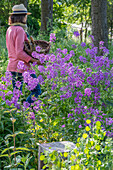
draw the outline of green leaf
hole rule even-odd
[[[22,134],[26,134],[25,133],[21,131],[18,131],[14,133],[17,135]]]
[[[9,157],[9,155],[7,154],[3,154],[5,155],[0,155],[0,157]]]
[[[19,148],[15,148],[15,150],[19,150],[30,151],[30,149],[23,147],[17,147]]]
[[[45,124],[39,121],[36,122],[44,129],[46,129],[46,126],[44,125]]]
[[[113,102],[109,101],[105,101],[107,104],[113,106]]]
[[[11,149],[14,149],[14,146],[11,146],[11,147],[4,149],[1,154],[2,154]]]
[[[26,161],[26,169],[28,167],[30,160],[32,157],[33,156],[29,157]]]
[[[18,153],[23,152],[21,151],[15,151],[10,154],[12,156]]]
[[[4,127],[3,122],[0,122],[1,126],[1,131],[3,132],[4,131]]]
[[[10,137],[13,137],[14,135],[15,134],[10,135],[12,134],[9,134],[5,136],[5,140],[6,139]]]

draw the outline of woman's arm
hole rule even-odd
[[[17,30],[15,41],[15,50],[16,56],[19,60],[26,61],[24,62],[29,63],[30,60],[32,60],[32,57],[27,54],[23,49],[24,49],[24,45],[25,33],[23,29],[24,28],[19,27]]]

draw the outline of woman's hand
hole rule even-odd
[[[39,65],[43,65],[43,63],[42,63],[38,60],[33,58],[32,57],[30,61],[31,63],[35,62]]]

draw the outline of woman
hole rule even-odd
[[[20,90],[22,91],[23,80],[22,73],[24,73],[25,70],[18,69],[17,66],[19,61],[23,61],[25,66],[26,67],[30,69],[31,68],[30,63],[36,62],[38,65],[42,65],[39,60],[34,59],[25,52],[24,51],[24,41],[27,40],[27,35],[25,31],[27,27],[26,22],[27,24],[27,15],[29,15],[32,13],[27,12],[27,10],[23,4],[19,4],[21,5],[16,5],[12,8],[12,12],[13,11],[9,17],[9,28],[7,29],[6,36],[6,44],[8,51],[8,56],[9,60],[7,68],[7,72],[8,71],[12,73],[13,81],[12,79],[13,89],[16,88],[16,81],[20,81],[21,83],[21,85]],[[40,85],[38,84],[35,89],[32,90],[30,95],[28,96],[27,101],[29,104],[33,103],[32,96],[33,95],[37,98],[41,93]],[[35,74],[31,74],[31,75],[33,78],[37,78]]]

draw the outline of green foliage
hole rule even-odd
[[[36,18],[36,19],[40,20],[41,16],[41,13],[40,2],[38,2],[35,0],[31,1],[29,1],[28,7],[28,11],[31,11],[32,15],[32,17]]]
[[[67,24],[67,23],[74,24],[75,22],[79,24],[84,23],[86,28],[90,23],[91,25],[91,1],[89,0],[80,1],[78,0],[58,0],[60,1],[54,0],[53,3],[53,26],[55,26],[59,28],[60,29],[66,28]],[[30,29],[31,27],[30,35],[33,31],[33,35],[35,35],[39,34],[39,26],[41,26],[41,0],[37,1],[38,0],[29,0],[28,5],[28,12],[29,10],[32,14],[33,15],[29,17],[28,25]],[[10,0],[3,1],[5,0],[1,0],[0,3],[1,10],[0,11],[0,26],[4,26],[8,24],[8,19],[9,15],[8,13],[12,11],[12,9],[13,5],[17,4],[17,2],[13,0],[9,1]],[[109,27],[112,31],[112,15],[112,0],[109,0],[108,3],[108,29]]]
[[[29,34],[35,36],[36,37],[39,33],[40,26],[39,25],[41,18],[41,13],[40,2],[38,2],[34,0],[33,1],[29,1],[28,7],[28,11],[29,11],[33,14],[29,16],[28,19],[27,23],[28,25]]]
[[[52,90],[52,82],[54,79],[50,82],[45,75],[42,74],[46,80],[44,84],[41,85],[42,93],[39,99],[41,102],[40,109],[39,111],[31,110],[22,110],[22,104],[20,109],[15,110],[13,105],[9,106],[6,105],[1,96],[0,97],[0,129],[1,133],[0,142],[1,147],[0,149],[1,157],[0,166],[8,168],[15,166],[19,168],[33,168],[37,169],[37,165],[38,155],[37,150],[38,148],[37,143],[49,142],[67,140],[77,142],[76,147],[77,150],[72,151],[70,154],[64,153],[65,160],[60,161],[57,153],[55,151],[53,154],[49,155],[48,159],[45,159],[45,155],[40,159],[44,159],[44,163],[47,164],[47,160],[49,161],[48,165],[51,170],[52,165],[51,162],[56,165],[60,166],[64,169],[69,167],[73,170],[79,168],[91,168],[90,162],[93,162],[93,170],[98,164],[98,168],[104,166],[106,169],[108,165],[112,167],[112,141],[109,137],[104,139],[105,135],[105,131],[99,128],[99,124],[93,127],[88,126],[91,130],[82,128],[83,129],[79,129],[80,124],[84,125],[85,122],[84,119],[85,118],[83,114],[75,115],[73,119],[68,118],[68,114],[75,105],[74,101],[75,95],[73,94],[71,99],[60,100],[61,90],[58,90],[65,85],[60,79],[60,72],[59,75],[59,79],[56,79],[57,87],[55,90]],[[54,29],[54,33],[57,35],[56,42],[51,44],[51,48],[50,53],[56,54],[56,50],[59,48],[62,50],[66,48],[68,51],[74,50],[75,56],[70,59],[74,66],[78,66],[84,73],[86,68],[90,66],[89,60],[89,56],[87,56],[88,63],[82,63],[79,59],[79,55],[86,57],[85,49],[81,47],[80,40],[79,38],[72,37],[73,32],[69,35],[66,30]],[[102,111],[107,114],[105,118],[109,117],[112,112],[112,88],[107,91],[102,89],[106,87],[102,84],[99,84],[101,95],[101,99],[96,107]],[[0,69],[1,71],[5,70],[7,64],[8,63],[4,61],[7,59],[7,53],[5,43],[5,36],[3,36],[3,40],[0,41],[1,51],[1,60],[4,60],[0,64],[3,67],[3,62],[5,67]],[[84,97],[83,104],[93,108],[92,99],[89,102],[87,97]],[[23,88],[23,93],[24,97],[20,98],[20,102],[22,103],[23,98],[26,99],[28,91],[25,95],[25,85]],[[85,79],[84,85],[85,86],[79,89],[84,93],[84,88],[87,88],[87,83]],[[30,115],[32,111],[35,113],[35,120],[30,119]],[[110,58],[112,60],[113,46],[110,46]],[[101,105],[103,101],[108,105],[105,109]],[[73,43],[78,47],[75,49],[71,48]],[[110,131],[111,127],[106,127],[105,128]],[[40,74],[37,68],[37,76]],[[9,90],[12,90],[12,87],[8,86]],[[91,119],[95,115],[90,115],[89,115]],[[94,143],[91,147],[91,141],[94,141]],[[73,161],[77,157],[78,162]],[[96,70],[92,70],[91,75],[93,75],[94,71]],[[13,127],[12,121],[15,127],[13,132]],[[74,121],[79,118],[79,122]],[[11,95],[6,98],[10,99]],[[90,47],[88,43],[86,47]],[[64,129],[61,125],[65,125]],[[101,151],[97,148],[101,147]],[[14,138],[15,140],[15,148],[14,145]],[[87,72],[86,77],[89,75]],[[66,73],[65,80],[67,77]],[[5,92],[8,93],[7,89]],[[0,76],[2,76],[3,71]],[[104,71],[104,68],[101,69]],[[109,102],[105,101],[108,100]],[[88,115],[89,113],[85,114]],[[66,35],[66,37],[63,36]]]
[[[44,151],[40,157],[40,161],[41,159],[45,164],[43,167],[44,170],[47,166],[50,169],[58,170],[60,168],[63,170],[69,169],[74,170],[81,170],[85,169],[90,170],[100,169],[103,170],[112,169],[113,163],[113,152],[112,154],[113,147],[113,143],[112,138],[106,138],[106,132],[101,129],[101,124],[98,120],[92,129],[92,127],[90,125],[86,126],[85,130],[82,132],[83,134],[80,133],[80,137],[78,137],[76,145],[74,149],[70,152],[59,153],[56,151],[51,152],[49,151]]]
[[[31,16],[29,16],[27,23],[28,27],[28,31],[30,35],[37,36],[39,32],[39,27],[40,29],[39,25],[38,20],[35,18]]]
[[[5,105],[1,103],[0,109],[1,107],[0,114],[0,129],[1,133],[0,140],[0,159],[1,159],[0,163],[0,167],[3,168],[3,167],[9,169],[9,168],[20,167],[27,168],[30,161],[33,157],[32,152],[32,147],[28,148],[27,145],[28,142],[30,145],[30,142],[28,138],[33,137],[26,131],[28,128],[28,124],[26,124],[25,120],[23,117],[22,112],[16,112],[18,111],[14,108],[6,109],[6,107]],[[4,157],[5,157],[7,161],[4,161]],[[23,123],[24,121],[24,125]]]

